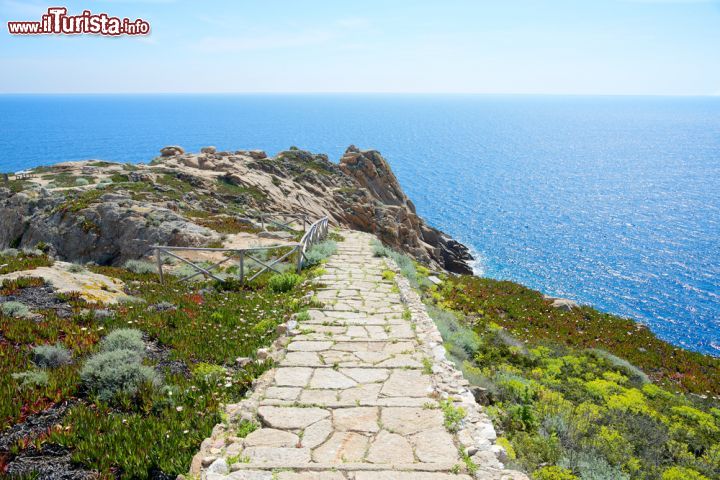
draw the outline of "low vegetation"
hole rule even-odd
[[[199,225],[207,227],[220,233],[228,234],[249,233],[257,234],[262,230],[253,223],[235,216],[221,215],[217,215],[206,218],[193,218],[193,221]]]
[[[604,313],[589,307],[576,308],[568,311],[552,307],[549,301],[544,299],[541,293],[513,282],[466,276],[447,278],[442,288],[433,290],[432,294],[442,306],[457,311],[486,323],[492,322],[501,326],[523,342],[550,342],[578,348],[599,348],[627,361],[643,370],[652,380],[670,389],[705,395],[720,396],[720,359],[681,349],[659,339],[647,328],[631,320]]]
[[[419,285],[429,311],[443,337],[448,354],[475,388],[479,389],[500,436],[496,442],[505,448],[510,466],[528,472],[533,480],[706,480],[720,478],[720,360],[676,348],[656,338],[649,330],[630,321],[586,307],[568,311],[554,308],[541,294],[518,284],[468,276],[443,277],[442,286],[427,286],[427,269],[415,264],[413,269],[405,267],[402,272]],[[410,259],[396,260],[403,255],[378,245],[375,252],[407,266]],[[462,414],[445,407],[446,425],[456,425]]]
[[[239,357],[255,358],[256,349],[269,346],[276,336],[276,326],[308,307],[309,296],[304,274],[262,275],[251,284],[198,282],[181,284],[174,276],[168,276],[164,286],[146,265],[131,264],[126,268],[89,266],[90,270],[123,280],[132,300],[113,306],[87,304],[76,294],[54,295],[71,309],[71,317],[59,317],[57,309],[32,309],[38,316],[29,322],[0,310],[0,438],[14,425],[33,419],[53,406],[70,405],[60,420],[13,440],[6,451],[0,451],[0,471],[17,458],[41,455],[45,448],[70,450],[73,462],[88,470],[98,471],[103,478],[142,478],[173,477],[188,471],[190,460],[215,425],[223,421],[222,402],[239,400],[255,378],[271,365],[258,359],[240,369],[234,360]],[[2,293],[23,294],[23,290],[44,286],[36,278],[3,282]]]
[[[472,384],[484,389],[488,412],[502,437],[497,442],[505,447],[512,466],[530,472],[534,480],[655,479],[710,479],[720,477],[720,401],[680,391],[706,390],[718,370],[699,370],[705,365],[712,364],[712,358],[693,365],[693,371],[704,371],[709,376],[684,384],[670,377],[667,362],[652,370],[651,376],[624,359],[599,347],[614,344],[612,336],[638,331],[635,326],[622,323],[626,330],[607,333],[623,320],[586,308],[577,312],[587,323],[608,318],[604,342],[586,344],[583,335],[574,334],[560,319],[571,317],[571,313],[543,307],[546,303],[539,294],[526,293],[531,300],[518,295],[497,295],[510,287],[508,283],[476,278],[455,277],[446,279],[442,287],[427,289],[428,309],[442,334],[449,355]],[[476,282],[483,286],[483,290],[464,289]],[[654,342],[644,344],[649,351],[658,340],[653,337]]]
[[[0,276],[11,272],[29,270],[45,266],[50,266],[54,263],[50,257],[40,250],[20,250],[11,248],[0,251]]]
[[[320,264],[337,251],[337,245],[335,241],[331,240],[325,240],[327,241],[320,242],[312,246],[305,254],[306,265],[312,267]]]

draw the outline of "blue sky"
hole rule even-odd
[[[0,0],[0,92],[216,92],[403,92],[589,94],[720,95],[720,0],[297,0],[124,0],[52,2]],[[37,19],[49,5],[66,5],[73,14],[85,9],[133,18],[141,17],[151,22],[152,34],[145,38],[59,37],[12,37],[7,33],[6,21]]]

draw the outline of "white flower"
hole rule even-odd
[[[181,406],[177,406],[176,409],[176,411],[180,412],[183,411],[183,407]]]

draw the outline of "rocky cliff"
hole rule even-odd
[[[227,242],[227,233],[249,227],[242,218],[262,212],[294,214],[305,213],[313,219],[327,214],[335,224],[375,234],[387,245],[407,253],[429,266],[459,273],[472,273],[467,261],[472,259],[466,247],[425,223],[405,194],[387,162],[376,150],[363,151],[351,145],[337,164],[329,161],[327,156],[292,148],[270,159],[261,151],[218,152],[210,146],[197,153],[185,153],[181,147],[163,147],[160,156],[146,166],[95,161],[63,163],[33,170],[30,178],[17,178],[0,184],[0,248],[44,246],[63,259],[115,265],[143,255],[154,244],[194,246],[215,245]]]

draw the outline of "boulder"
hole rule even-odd
[[[579,304],[572,300],[561,298],[554,298],[552,301],[551,306],[558,309],[566,311],[570,311],[576,308],[579,308]]]
[[[217,150],[215,146],[208,146],[206,147],[202,147],[201,149],[201,153],[206,154],[212,154],[216,153]]]
[[[184,154],[185,152],[183,148],[179,146],[167,146],[163,148],[160,151],[162,157],[170,157]]]
[[[480,405],[487,406],[492,403],[492,393],[485,388],[477,386],[471,386],[470,390],[476,402]]]

